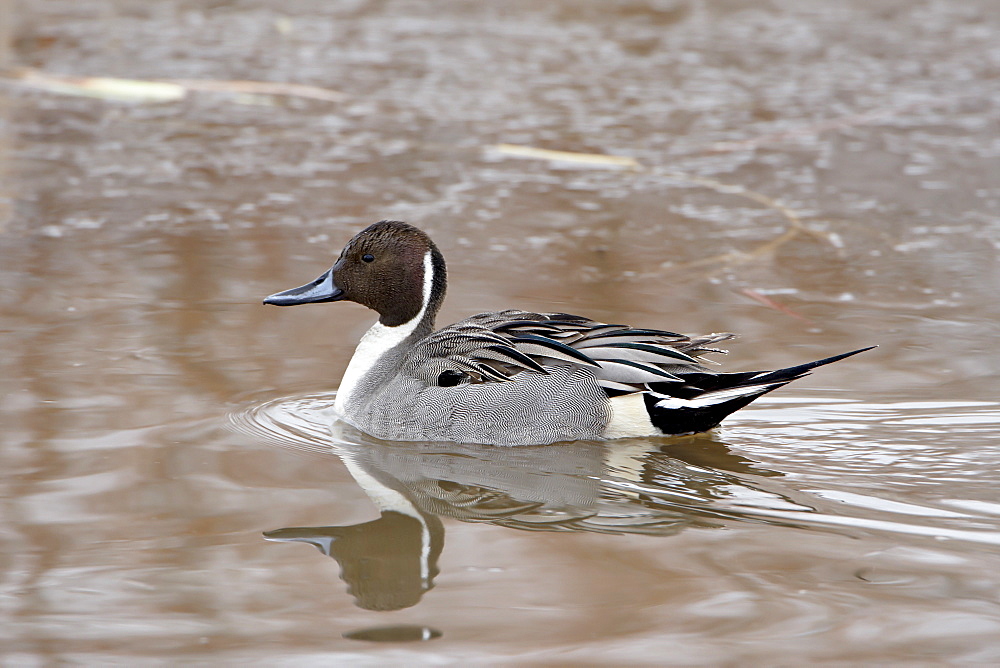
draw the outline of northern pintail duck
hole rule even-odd
[[[335,409],[343,419],[370,435],[387,440],[447,441],[502,445],[544,444],[571,440],[690,434],[712,429],[733,412],[769,392],[807,374],[812,369],[870,349],[866,348],[779,370],[723,373],[707,369],[705,355],[723,352],[712,346],[733,336],[727,333],[690,336],[665,331],[601,323],[576,315],[508,310],[477,315],[434,332],[435,318],[446,294],[445,258],[425,232],[400,221],[381,221],[364,229],[349,241],[332,267],[311,283],[267,297],[263,303],[283,306],[348,300],[375,310],[380,318],[361,339],[336,394]]]

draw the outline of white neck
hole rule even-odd
[[[430,301],[434,278],[432,255],[429,250],[424,256],[422,306],[416,317],[400,325],[390,327],[377,322],[368,330],[359,343],[345,372],[337,393],[334,407],[337,413],[350,421],[350,416],[345,409],[355,393],[360,382],[375,366],[384,355],[407,339],[415,330],[425,315]]]

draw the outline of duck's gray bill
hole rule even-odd
[[[333,271],[332,268],[315,280],[305,285],[271,295],[263,300],[264,304],[283,306],[338,301],[343,299],[343,291],[335,286],[333,279]]]

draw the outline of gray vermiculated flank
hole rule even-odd
[[[351,412],[350,420],[370,434],[388,440],[442,440],[503,445],[516,445],[598,438],[611,416],[608,399],[597,383],[593,373],[583,368],[559,365],[545,367],[549,374],[519,373],[516,382],[469,383],[450,387],[428,386],[403,372],[396,375],[386,384],[393,389],[352,403],[365,404],[360,410]]]

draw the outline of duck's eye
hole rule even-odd
[[[366,254],[362,256],[362,260],[367,263],[372,263],[375,259],[375,257],[371,254]]]

